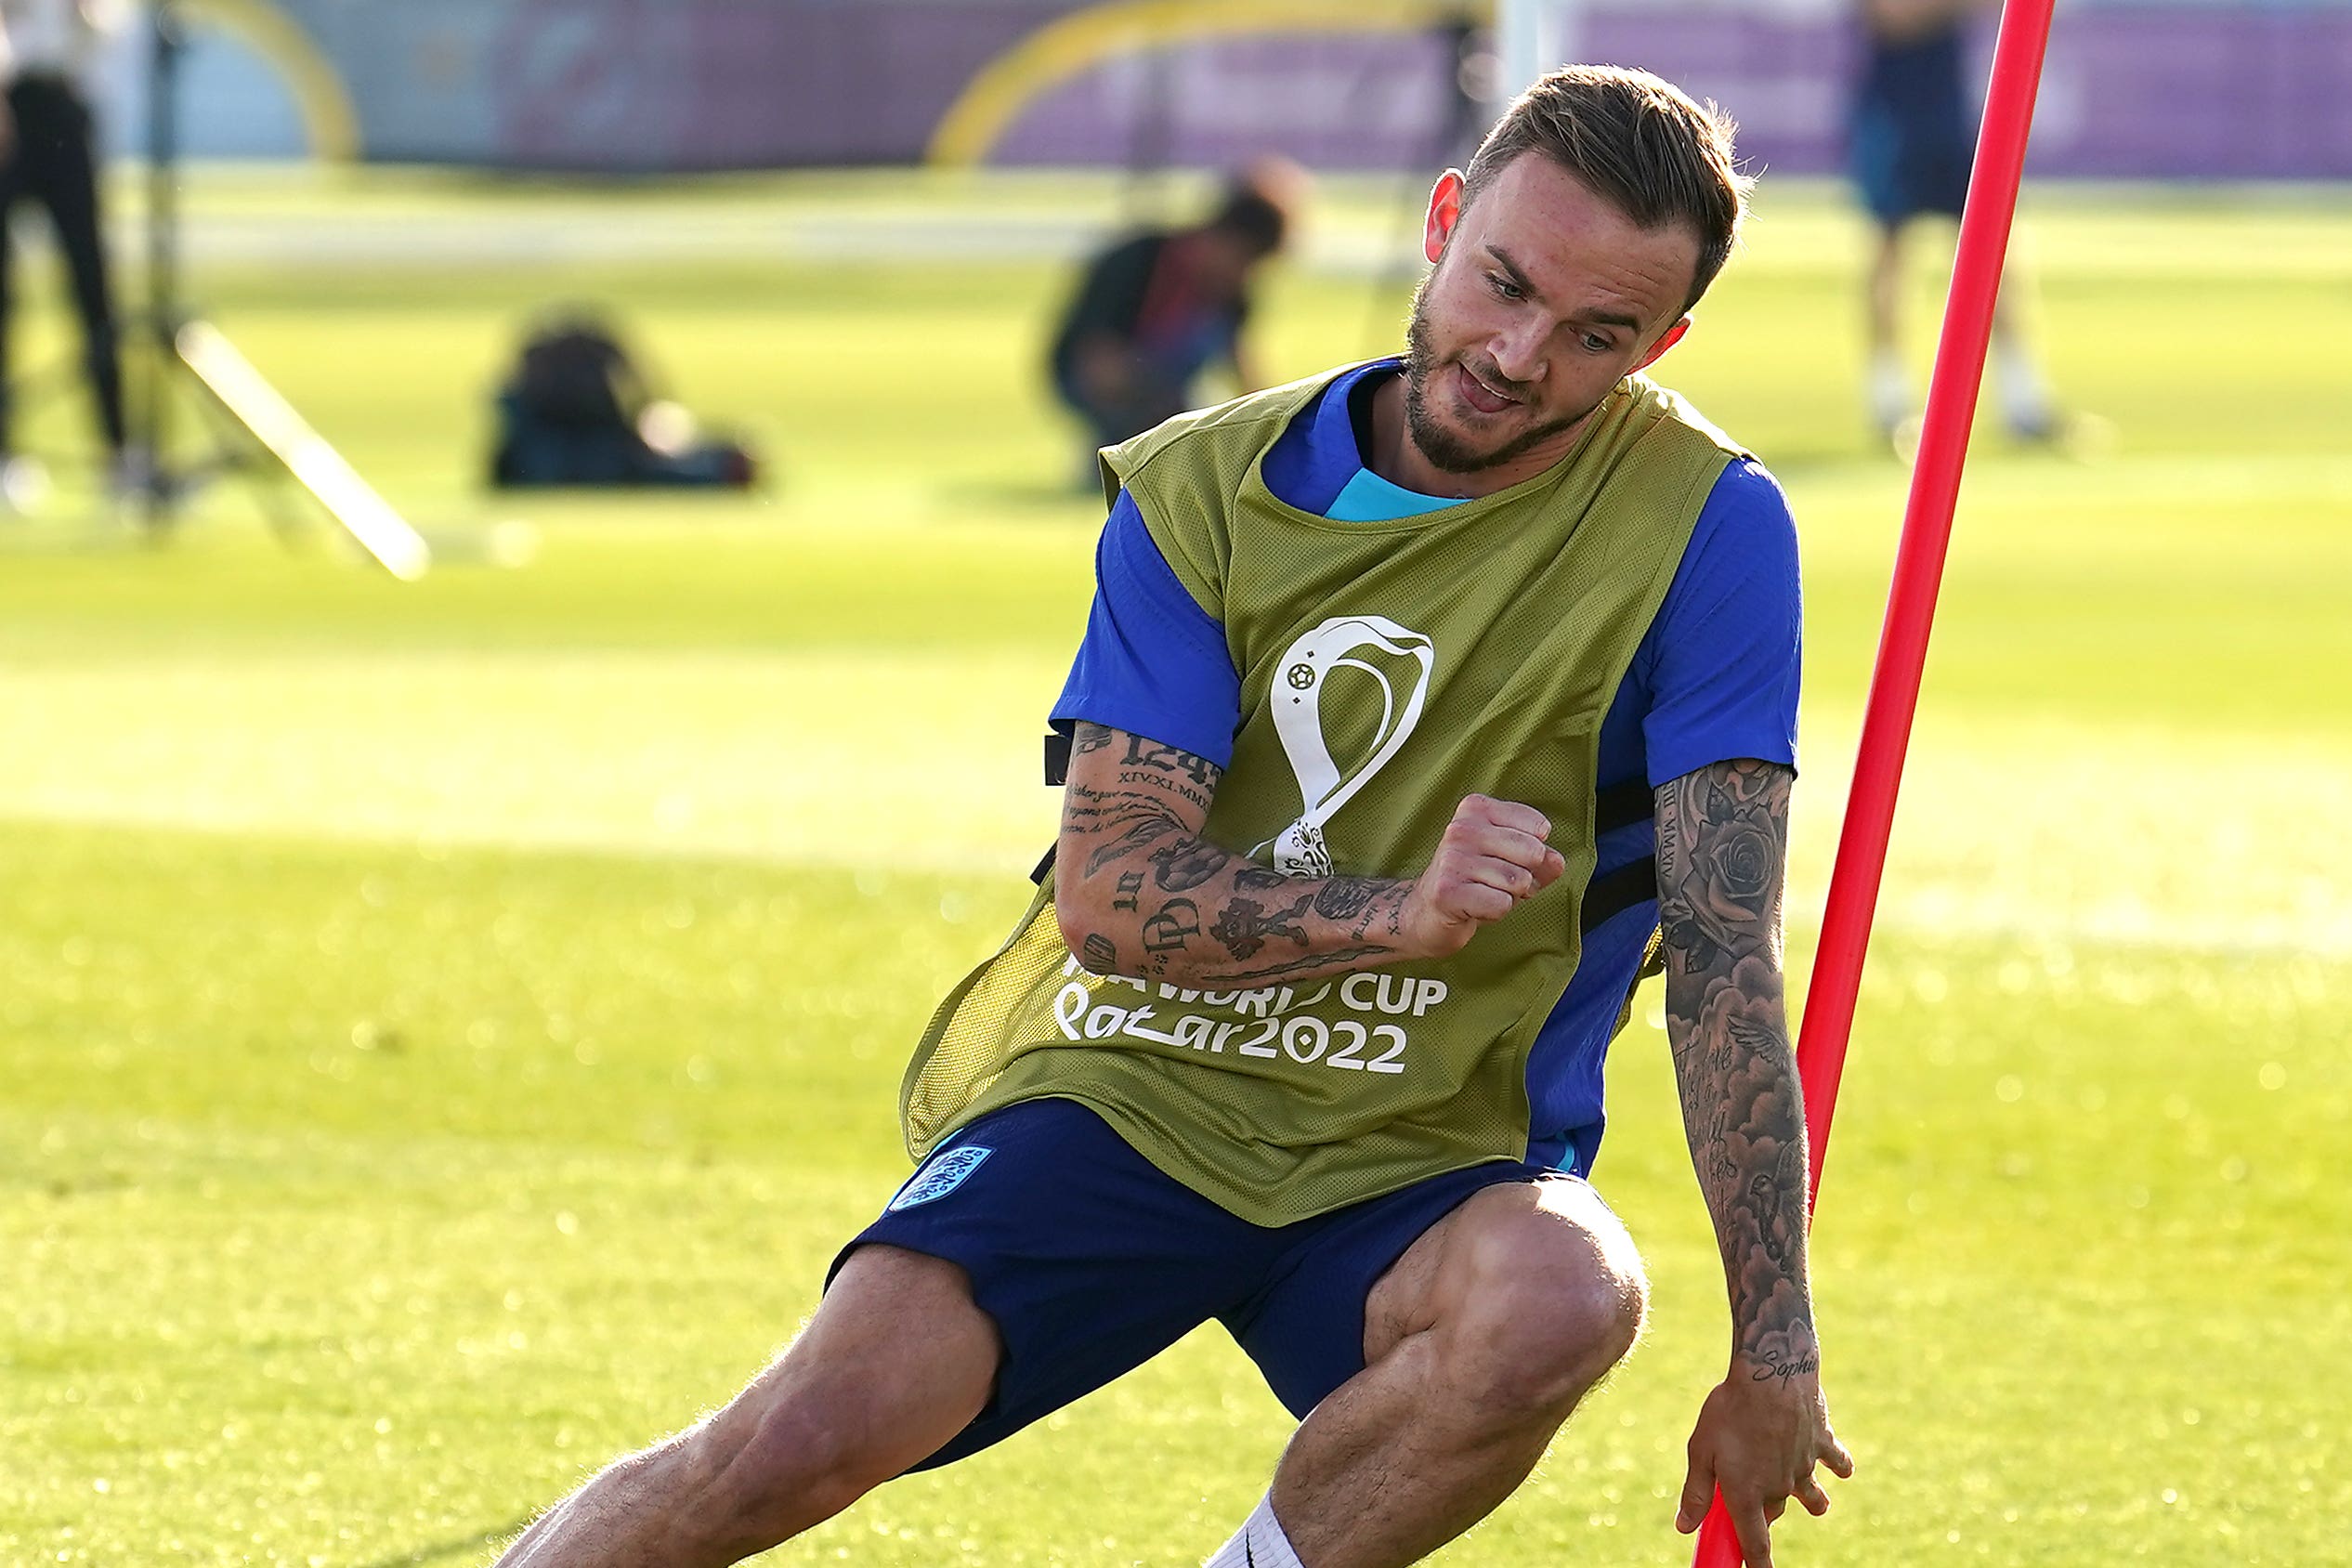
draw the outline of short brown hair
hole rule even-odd
[[[1725,265],[1736,240],[1753,179],[1737,172],[1732,158],[1733,122],[1711,102],[1703,106],[1671,84],[1646,71],[1576,64],[1542,76],[1512,103],[1481,143],[1465,175],[1465,208],[1507,165],[1525,151],[1539,151],[1573,174],[1644,229],[1687,222],[1702,242],[1685,309],[1695,304]]]

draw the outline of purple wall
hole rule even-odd
[[[278,0],[314,37],[348,85],[367,157],[386,161],[629,171],[909,162],[919,158],[941,115],[984,63],[1079,0]]]
[[[2067,10],[2053,33],[2031,163],[2037,174],[2120,177],[2352,178],[2352,8],[2246,10],[2163,4]],[[1223,165],[1271,145],[1324,166],[1387,168],[1403,159],[1429,163],[1443,142],[1444,93],[1438,52],[1425,40],[1365,38],[1222,44],[1173,51],[1172,77],[1184,86],[1170,139],[1177,161]],[[1856,48],[1849,30],[1836,20],[1674,10],[1665,3],[1642,12],[1601,11],[1588,23],[1579,51],[1588,60],[1647,67],[1728,108],[1741,124],[1741,151],[1757,167],[1788,173],[1834,173],[1843,165],[1845,72]],[[1130,143],[1140,70],[1134,64],[1096,72],[1037,102],[1000,150],[1005,162],[1116,162]],[[1283,70],[1302,72],[1303,90],[1281,89]],[[1363,82],[1368,90],[1352,99],[1338,85]]]
[[[1038,99],[999,146],[997,160],[1016,164],[1151,162],[1228,166],[1271,149],[1311,165],[1330,168],[1416,168],[1454,157],[1445,134],[1453,120],[1453,46],[1438,36],[1298,36],[1216,42],[1128,59],[1081,76]]]
[[[2315,178],[2352,178],[2352,9],[2225,13],[2179,7],[2141,7],[2062,17],[2040,121],[2051,144],[2040,166],[2085,175]]]
[[[2114,177],[2352,178],[2352,8],[2251,10],[2166,5],[2122,5],[2061,12],[2054,31],[2037,112],[2031,166],[2038,174]],[[1842,155],[1840,79],[1855,47],[1850,33],[1833,25],[1777,25],[1756,20],[1726,28],[1692,18],[1651,21],[1618,14],[1594,29],[1586,52],[1597,59],[1646,65],[1731,107],[1743,124],[1743,150],[1768,166],[1798,173],[1835,170]]]
[[[975,71],[1081,0],[283,0],[346,75],[370,157],[608,170],[912,162]],[[2058,20],[2032,165],[2041,174],[2173,177],[2352,178],[2352,7],[2143,3],[2069,6]],[[1111,59],[1033,100],[995,151],[1000,163],[1231,164],[1270,150],[1324,167],[1418,169],[1457,157],[1450,44],[1439,35],[1301,34],[1204,43]],[[1832,172],[1842,159],[1843,81],[1853,41],[1838,20],[1620,1],[1589,13],[1578,46],[1584,58],[1646,66],[1726,105],[1743,124],[1742,150],[1757,165],[1784,172]]]

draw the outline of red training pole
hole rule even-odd
[[[2006,0],[1930,386],[1856,764],[1797,1052],[1810,1145],[1810,1216],[1818,1189],[1885,860],[1985,359],[2055,0]],[[1740,1568],[1744,1559],[1719,1491],[1701,1529],[1693,1568]]]

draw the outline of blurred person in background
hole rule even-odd
[[[1970,24],[1978,13],[1996,7],[1999,0],[1861,0],[1864,39],[1849,122],[1851,172],[1877,232],[1867,285],[1868,341],[1867,399],[1877,434],[1901,451],[1914,441],[1919,405],[1901,352],[1899,328],[1903,234],[1921,216],[1959,219],[1967,195],[1980,108],[1967,84]],[[1996,309],[1993,370],[2005,422],[2020,440],[2048,440],[2061,434],[2061,421],[2019,320],[2012,267]]]
[[[65,260],[84,341],[84,359],[115,493],[136,492],[146,485],[150,465],[128,439],[114,311],[109,281],[98,183],[93,115],[83,81],[103,41],[124,20],[121,0],[0,0],[0,77],[6,81],[5,107],[0,107],[0,504],[20,508],[37,499],[46,481],[39,464],[15,451],[10,388],[9,320],[15,304],[9,224],[19,201],[29,197],[46,208]]]
[[[1301,176],[1289,164],[1269,160],[1229,182],[1212,216],[1195,228],[1147,231],[1121,240],[1089,261],[1055,333],[1051,352],[1052,381],[1060,398],[1086,425],[1094,447],[1115,445],[1200,403],[1196,385],[1203,373],[1221,365],[1229,370],[1240,391],[1255,390],[1261,384],[1243,342],[1255,275],[1285,244]]]

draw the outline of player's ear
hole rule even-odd
[[[1682,339],[1692,324],[1692,317],[1686,313],[1658,337],[1633,369],[1639,371],[1653,362]]]
[[[1439,177],[1431,193],[1425,222],[1424,246],[1426,258],[1433,264],[1439,260],[1462,211],[1464,189],[1463,178],[1460,171],[1449,168]]]

